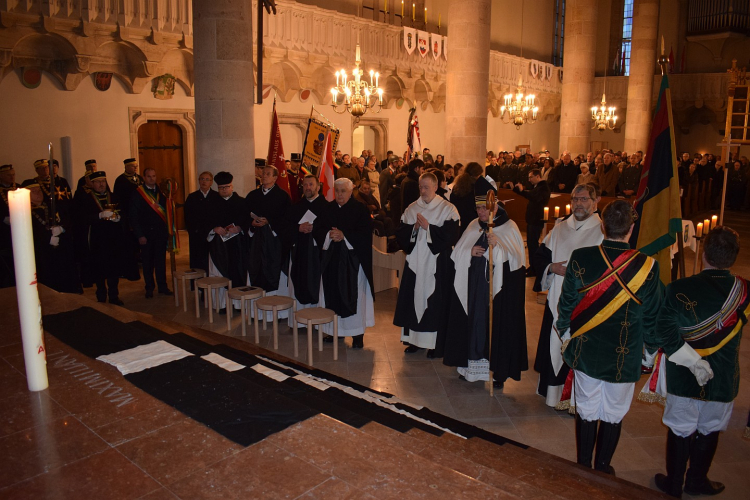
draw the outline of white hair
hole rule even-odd
[[[339,178],[334,181],[334,189],[335,189],[339,187],[344,187],[349,191],[353,191],[354,187],[354,185],[352,181],[348,178]]]

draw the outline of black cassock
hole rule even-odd
[[[545,300],[545,306],[534,365],[534,370],[539,373],[537,393],[543,397],[547,396],[548,388],[564,385],[570,370],[569,366],[563,363],[559,373],[555,374],[550,354],[550,333],[553,327],[554,317],[549,306],[549,302]],[[531,258],[531,265],[536,274],[534,291],[541,291],[541,280],[545,270],[552,262],[552,251],[542,243]]]
[[[299,222],[308,210],[317,216],[313,223],[313,227],[320,222],[320,217],[328,203],[323,196],[318,195],[312,202],[304,198],[290,208],[288,217],[289,223],[288,234],[291,247],[291,263],[290,278],[293,284],[294,295],[299,304],[318,304],[321,278],[321,247],[314,244],[313,233],[299,233]]]
[[[335,200],[327,204],[320,217],[320,224],[315,223],[313,233],[318,245],[322,249],[328,233],[333,227],[343,232],[345,238],[354,249],[348,250],[345,241],[330,243],[328,250],[323,250],[321,269],[326,308],[333,309],[342,319],[357,314],[358,298],[358,274],[360,265],[367,278],[373,297],[372,256],[372,219],[367,208],[352,197],[346,204],[340,207]]]
[[[459,238],[459,220],[446,220],[441,227],[430,224],[430,234],[432,242],[427,245],[433,254],[438,255],[436,264],[435,281],[435,288],[431,296],[427,300],[427,306],[422,317],[421,321],[417,321],[414,294],[417,276],[405,262],[400,283],[398,297],[393,321],[394,325],[404,327],[404,336],[408,336],[408,330],[420,332],[438,332],[434,348],[434,357],[443,357],[449,308],[454,273],[453,262],[450,257],[452,247]],[[416,240],[412,243],[411,238],[414,225],[401,222],[396,231],[396,238],[401,248],[409,255],[416,246]]]
[[[138,239],[134,235],[130,223],[126,219],[126,250],[123,262],[122,271],[122,276],[130,281],[136,281],[140,280],[139,258],[140,250]],[[129,204],[132,199],[132,194],[139,186],[144,184],[143,178],[138,174],[131,176],[127,176],[124,172],[116,178],[113,189],[113,194],[116,201],[122,214],[129,214]]]
[[[74,263],[74,252],[72,235],[69,224],[57,214],[55,225],[61,225],[66,231],[59,235],[59,242],[58,246],[51,245],[52,230],[48,229],[49,211],[44,203],[40,207],[32,208],[32,226],[37,276],[38,282],[59,292],[68,293],[79,293],[76,271]]]
[[[191,268],[208,271],[209,248],[209,244],[206,236],[217,224],[212,225],[211,216],[211,203],[221,199],[220,195],[215,191],[210,189],[205,197],[199,189],[188,196],[184,204],[184,209],[185,221],[189,236],[189,263]]]
[[[288,262],[289,250],[284,234],[287,213],[291,203],[290,195],[275,184],[268,192],[264,193],[262,187],[251,191],[246,198],[246,212],[248,216],[246,227],[249,236],[252,232],[249,245],[248,271],[251,285],[263,288],[267,292],[276,291],[279,287],[280,274],[282,270],[287,273],[289,269],[283,268],[283,264]],[[265,217],[269,223],[262,227],[255,227],[251,225],[252,221],[251,214],[261,217]]]
[[[88,192],[82,191],[82,195],[76,195],[74,201],[76,214],[80,218],[80,222],[85,229],[87,249],[86,253],[89,257],[89,265],[94,281],[118,277],[122,274],[124,260],[127,254],[125,225],[127,221],[121,217],[119,222],[111,221],[99,218],[100,210],[99,205],[95,199],[97,195],[94,191]],[[107,202],[107,192],[105,196],[98,196],[103,209]]]
[[[488,258],[472,256],[468,273],[468,314],[464,309],[454,287],[452,288],[448,328],[449,334],[446,339],[443,363],[449,366],[466,367],[469,360],[490,359],[490,368],[493,372],[494,380],[502,382],[509,378],[520,380],[522,371],[528,370],[528,358],[526,340],[525,313],[525,266],[511,272],[508,260],[502,263],[502,267],[494,263],[494,273],[503,272],[503,287],[493,298],[493,309],[492,355],[488,357],[489,351],[489,279]],[[486,233],[481,231],[475,244],[487,249],[488,245]],[[508,220],[507,213],[495,220],[498,228]],[[486,229],[486,224],[480,222],[481,228]]]
[[[219,235],[215,235],[209,244],[209,252],[211,261],[222,276],[231,280],[233,287],[245,286],[247,282],[247,250],[246,235],[240,233],[225,241]],[[218,196],[210,201],[208,207],[209,216],[205,222],[209,226],[203,239],[207,239],[208,233],[216,227],[226,227],[232,224],[241,228],[245,226],[247,218],[245,200],[234,192],[228,199]]]

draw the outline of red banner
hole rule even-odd
[[[271,129],[267,161],[267,165],[276,167],[279,173],[277,181],[277,185],[289,194],[294,204],[299,200],[299,191],[296,186],[297,180],[297,176],[292,176],[291,181],[287,173],[285,162],[284,153],[276,109],[276,103],[274,99]]]

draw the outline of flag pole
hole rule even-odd
[[[676,236],[678,251],[678,263],[680,275],[682,278],[686,277],[686,272],[684,248],[683,235],[683,231],[684,227],[682,223],[680,225],[681,230],[677,232]],[[664,40],[662,36],[661,45],[661,54],[658,59],[658,63],[661,71],[662,77],[667,77],[667,71],[668,59],[664,53]],[[671,121],[671,94],[668,87],[667,90],[667,96],[668,96],[666,104],[669,108],[670,123]],[[671,158],[673,164],[676,158]],[[673,152],[676,149],[671,148]]]

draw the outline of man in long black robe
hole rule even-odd
[[[124,165],[124,172],[117,177],[114,184],[113,193],[118,202],[121,213],[128,214],[130,201],[133,193],[140,186],[144,184],[144,180],[142,176],[137,173],[138,164],[135,158],[128,158],[123,161]],[[141,278],[138,264],[140,249],[139,243],[132,230],[130,222],[126,228],[127,235],[126,242],[127,250],[124,255],[123,267],[122,268],[123,276],[130,281],[137,281]]]
[[[290,208],[288,218],[290,227],[287,232],[290,239],[291,248],[290,289],[293,298],[297,299],[297,309],[316,306],[319,300],[321,279],[321,261],[320,247],[315,242],[313,235],[313,229],[328,203],[325,198],[319,195],[320,185],[318,180],[315,176],[309,175],[303,179],[303,198]]]
[[[322,250],[322,285],[320,301],[322,306],[334,310],[339,317],[338,324],[338,335],[342,337],[351,336],[353,348],[362,348],[365,329],[374,325],[372,258],[372,220],[366,207],[352,198],[353,184],[349,179],[341,178],[334,182],[335,201],[329,202],[320,217],[320,223],[315,225],[313,233],[318,245]],[[322,327],[325,333],[332,334],[332,329],[329,324]]]
[[[209,260],[207,269],[209,276],[222,276],[231,280],[233,288],[247,285],[247,246],[246,237],[242,229],[247,223],[247,213],[245,205],[245,200],[233,191],[233,176],[228,172],[218,172],[215,177],[219,195],[208,203],[208,217],[206,223],[210,229],[204,237],[209,245]],[[214,301],[225,313],[226,301],[226,291],[222,288]]]
[[[35,180],[26,180],[22,186],[30,190],[32,226],[37,277],[39,283],[62,293],[79,293],[74,264],[72,237],[69,224],[65,217],[58,211],[52,216],[49,208],[46,204],[43,191]]]
[[[437,195],[438,181],[433,173],[424,173],[419,178],[420,197],[405,210],[396,234],[399,245],[408,254],[402,274],[394,318],[394,325],[402,327],[402,341],[408,344],[405,353],[414,353],[423,348],[428,349],[427,357],[442,357],[444,337],[453,271],[450,253],[459,236],[459,213],[451,203]]]
[[[110,304],[125,305],[119,298],[119,278],[121,274],[126,240],[125,223],[119,210],[113,210],[113,196],[107,189],[106,172],[98,171],[90,174],[89,178],[92,184],[92,191],[79,194],[74,198],[75,210],[80,223],[85,229],[87,252],[92,278],[96,286],[96,297],[99,302],[106,302],[108,297]]]
[[[292,201],[288,193],[276,185],[278,170],[272,166],[267,166],[262,170],[261,188],[251,191],[246,197],[246,211],[249,216],[247,231],[250,238],[248,268],[250,284],[264,289],[267,295],[288,295],[287,270],[283,264],[288,262],[288,246],[283,237],[287,213]]]
[[[0,165],[0,200],[0,288],[15,286],[15,276],[11,234],[9,212],[8,192],[16,189],[21,186],[15,182],[15,171],[12,164]]]
[[[455,277],[450,309],[444,359],[444,364],[457,367],[460,376],[469,381],[489,380],[489,371],[492,370],[494,387],[502,387],[507,378],[520,380],[521,372],[528,369],[525,320],[525,260],[523,240],[519,230],[514,221],[510,220],[506,211],[497,204],[493,216],[495,226],[488,235],[489,211],[485,207],[487,191],[494,188],[481,176],[475,185],[478,218],[469,223],[450,256],[455,266]],[[492,243],[493,271],[493,306],[492,351],[490,356],[489,341],[489,243]]]
[[[206,235],[216,225],[212,225],[211,214],[212,203],[220,198],[219,194],[211,188],[214,180],[212,172],[205,171],[199,175],[199,189],[189,195],[185,201],[184,206],[185,222],[189,236],[189,263],[191,268],[208,271],[209,245]]]

